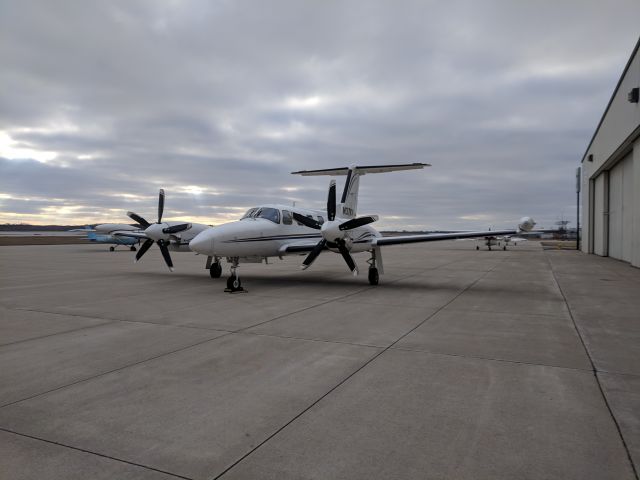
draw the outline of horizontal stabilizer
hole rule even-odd
[[[384,173],[396,171],[419,169],[432,165],[425,163],[411,163],[409,164],[374,165],[365,166],[345,167],[332,168],[330,169],[308,170],[296,171],[290,173],[305,176],[312,176],[329,175],[333,176],[338,175],[347,175],[352,167],[353,167],[360,176],[369,173]]]

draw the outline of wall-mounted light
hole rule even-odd
[[[631,90],[628,94],[628,101],[632,103],[639,103],[640,97],[640,87],[636,87],[631,89]]]
[[[589,162],[593,162],[593,154],[589,154],[587,158]]]

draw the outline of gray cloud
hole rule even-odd
[[[276,202],[324,206],[327,178],[291,178],[290,170],[357,164],[427,161],[434,165],[425,172],[367,176],[362,180],[360,210],[382,215],[380,227],[458,228],[508,224],[525,214],[535,216],[541,224],[550,224],[560,215],[574,217],[573,173],[637,38],[638,0],[541,2],[475,1],[325,2],[221,1],[11,2],[0,1],[0,136],[0,149],[8,136],[13,142],[0,161],[0,221],[125,220],[124,212],[130,208],[153,218],[158,187],[166,187],[168,215],[212,222],[225,221],[253,204]],[[55,158],[47,160],[37,152],[55,152]]]

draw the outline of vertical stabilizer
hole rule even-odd
[[[355,218],[357,211],[360,172],[357,171],[357,167],[351,166],[348,171],[338,211],[340,216],[344,218]]]
[[[412,163],[408,164],[373,165],[361,166],[340,167],[334,168],[315,170],[305,170],[292,172],[290,173],[305,176],[332,175],[347,175],[343,192],[337,213],[341,218],[355,218],[357,214],[357,210],[359,187],[359,179],[362,175],[376,173],[383,173],[408,170],[421,169],[431,165],[424,163]]]

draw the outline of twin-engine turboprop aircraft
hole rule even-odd
[[[210,274],[215,279],[222,274],[221,259],[226,258],[231,265],[227,286],[229,291],[243,290],[237,270],[240,262],[266,262],[269,257],[281,257],[292,254],[308,254],[302,263],[302,269],[309,268],[321,252],[328,251],[339,253],[353,274],[358,275],[358,268],[351,254],[362,252],[370,252],[368,279],[370,284],[378,285],[380,273],[384,273],[380,247],[400,244],[515,234],[521,231],[530,231],[536,223],[527,217],[521,219],[518,229],[510,230],[463,232],[384,237],[370,225],[379,219],[374,215],[356,217],[360,176],[367,174],[418,169],[431,165],[421,163],[395,165],[355,166],[330,169],[291,172],[302,176],[329,175],[347,175],[340,202],[337,202],[335,180],[330,181],[326,212],[272,204],[251,208],[240,220],[211,228],[199,233],[189,244],[191,250],[209,256]]]
[[[189,244],[192,239],[200,233],[210,228],[209,225],[194,223],[187,223],[179,221],[167,222],[162,222],[162,218],[164,210],[165,196],[165,191],[161,188],[159,192],[158,211],[158,219],[156,223],[151,223],[139,215],[133,212],[127,212],[127,215],[141,225],[143,229],[136,232],[128,231],[117,231],[112,234],[119,238],[132,238],[138,241],[145,240],[137,253],[135,259],[137,263],[141,258],[155,242],[158,246],[165,261],[171,272],[173,269],[173,263],[169,251],[184,252],[190,252]]]
[[[110,244],[109,250],[114,251],[119,246],[128,246],[131,251],[136,251],[135,245],[140,242],[137,238],[118,236],[114,234],[117,232],[140,232],[140,228],[127,224],[99,224],[92,228],[90,226],[80,229],[73,229],[68,231],[75,232],[86,233],[85,238],[91,242],[103,244]]]

